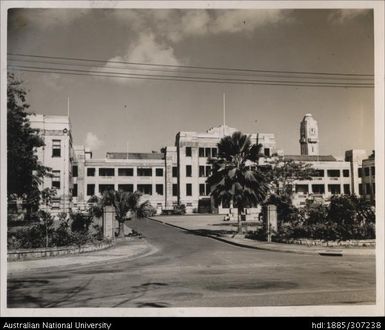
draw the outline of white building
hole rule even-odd
[[[143,200],[149,200],[159,213],[165,208],[170,208],[178,204],[185,204],[187,213],[198,212],[217,212],[210,198],[210,188],[205,184],[211,170],[208,160],[217,157],[217,143],[225,136],[229,135],[238,130],[225,125],[211,128],[205,132],[178,132],[175,139],[175,145],[162,148],[161,152],[146,153],[108,152],[104,159],[93,159],[92,152],[81,146],[72,147],[71,126],[68,116],[54,116],[36,115],[31,117],[31,127],[39,129],[46,145],[37,151],[39,160],[46,166],[52,168],[53,178],[45,178],[41,188],[52,187],[57,188],[57,197],[52,206],[54,210],[68,211],[70,207],[81,209],[87,208],[87,202],[91,196],[100,194],[107,189],[130,191],[139,191],[143,193]],[[350,150],[346,152],[344,161],[340,161],[329,155],[319,155],[318,124],[311,114],[306,114],[301,123],[300,134],[301,155],[283,155],[284,159],[290,159],[300,162],[310,163],[318,172],[312,180],[296,181],[293,201],[296,206],[303,206],[308,199],[320,198],[326,200],[335,194],[360,194],[374,200],[374,157],[368,159],[365,150]],[[282,153],[276,149],[275,134],[253,133],[249,135],[253,144],[262,144],[262,152],[265,157],[261,162]]]
[[[31,127],[40,130],[40,134],[44,141],[45,146],[37,149],[38,158],[43,164],[51,169],[52,177],[45,177],[40,187],[41,190],[48,188],[55,188],[57,192],[53,199],[51,207],[55,211],[63,211],[67,212],[71,206],[72,190],[72,164],[74,160],[74,155],[72,145],[71,125],[68,116],[57,116],[36,114],[30,116]]]

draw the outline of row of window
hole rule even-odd
[[[154,191],[153,189],[153,185],[149,184],[138,184],[135,190],[147,195],[153,195],[153,190],[157,195],[164,196],[164,184],[156,184]],[[98,184],[98,191],[101,195],[104,191],[115,190],[115,186],[112,184]],[[134,184],[118,184],[117,189],[121,191],[128,192],[134,192]],[[91,196],[95,195],[96,189],[95,191],[96,184],[87,184],[87,196]],[[73,196],[77,198],[77,184],[74,184],[73,192]],[[74,193],[76,189],[76,194]]]
[[[337,169],[331,169],[326,171],[327,175],[327,177],[341,177],[341,170]],[[315,169],[314,172],[313,177],[324,177],[325,175],[325,170],[319,169]],[[347,169],[343,169],[342,172],[342,176],[345,177],[349,177],[350,175],[350,171]]]
[[[375,167],[374,166],[370,167],[358,168],[358,176],[360,177],[364,176],[363,175],[368,177],[369,176],[375,176]]]
[[[328,186],[327,184],[328,193],[333,194],[341,194],[341,185],[337,184],[329,184]],[[312,186],[311,184],[312,192],[312,193],[317,194],[325,194],[325,185],[321,184],[313,184]],[[299,193],[308,194],[309,192],[309,185],[303,185],[300,184],[296,185],[296,192]],[[343,193],[346,194],[350,194],[350,185],[348,184],[343,184]]]
[[[366,183],[365,185],[359,184],[359,195],[375,193],[375,184]],[[150,184],[138,184],[136,190],[147,195],[153,195],[153,186]],[[321,184],[313,184],[311,186],[313,194],[325,194],[325,185]],[[199,184],[199,196],[208,196],[210,193],[210,186],[207,184]],[[333,194],[341,194],[341,185],[333,184],[327,185],[328,193]],[[129,192],[134,192],[134,184],[118,184],[118,190]],[[302,185],[298,184],[296,187],[296,193],[309,194],[309,185]],[[102,193],[107,190],[114,190],[115,186],[112,184],[99,184],[99,193]],[[155,184],[155,193],[162,196],[164,195],[164,184]],[[95,195],[95,184],[87,184],[87,195],[90,196]],[[192,183],[186,183],[186,196],[192,196]],[[343,184],[343,193],[347,195],[351,193],[349,184]],[[173,183],[172,190],[172,196],[178,196],[178,185]],[[77,197],[78,193],[78,185],[74,183],[72,193],[73,197]]]
[[[211,148],[207,147],[205,148],[202,147],[198,149],[198,153],[199,157],[213,157],[213,158],[217,157],[218,152],[217,148]],[[187,157],[191,157],[191,147],[186,147],[186,155]]]
[[[371,183],[367,183],[365,184],[359,184],[359,194],[362,195],[368,195],[375,194],[375,183],[369,184]]]
[[[99,168],[98,173],[99,176],[115,176],[115,168]],[[120,176],[134,176],[134,168],[117,168],[118,172],[117,175]],[[153,168],[137,168],[137,176],[152,176],[153,174]],[[87,168],[87,176],[92,177],[96,175],[96,169],[94,168]],[[163,168],[155,168],[155,176],[159,177],[163,177],[163,172],[164,174]],[[78,167],[73,165],[72,172],[73,177],[77,177],[78,175]]]

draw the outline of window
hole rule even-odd
[[[161,168],[156,168],[155,172],[156,170],[156,176],[161,177],[163,176],[163,169]]]
[[[314,174],[311,176],[316,177],[324,177],[324,170],[318,169],[314,169]]]
[[[350,175],[349,174],[349,170],[348,169],[344,169],[343,172],[343,177],[349,177]]]
[[[74,183],[72,191],[72,195],[73,197],[77,197],[78,195],[78,186],[79,185],[75,184]]]
[[[187,183],[186,186],[186,196],[192,196],[192,185],[191,183]]]
[[[99,176],[114,176],[114,168],[99,168]]]
[[[205,196],[205,184],[199,184],[199,195],[201,196]]]
[[[375,176],[375,167],[373,167],[375,166],[371,167],[371,175],[374,176]]]
[[[133,192],[134,190],[134,188],[133,184],[118,184],[118,189],[119,191],[128,192]]]
[[[370,195],[371,193],[371,185],[368,183],[367,182],[365,186],[366,192],[366,194]]]
[[[152,168],[137,168],[137,175],[140,176],[152,176]]]
[[[205,148],[205,157],[210,157],[211,155],[211,148]]]
[[[312,190],[314,194],[324,194],[325,192],[325,186],[322,184],[316,184],[312,185]]]
[[[74,177],[78,177],[78,166],[72,166],[72,176]]]
[[[303,194],[307,194],[308,192],[308,185],[298,185],[300,184],[296,185],[296,193]]]
[[[344,184],[343,186],[345,196],[346,195],[350,195],[350,186],[349,184]]]
[[[192,151],[191,147],[186,147],[186,157],[191,157],[192,153]]]
[[[359,184],[359,195],[363,195],[363,185],[361,184]]]
[[[146,195],[152,195],[152,185],[150,184],[138,184],[137,186],[137,190],[142,193]]]
[[[114,190],[114,185],[112,184],[100,184],[99,187],[99,193],[102,194],[103,194],[104,191],[107,191]]]
[[[372,183],[372,193],[375,194],[375,183]]]
[[[118,168],[118,176],[133,176],[133,168]]]
[[[213,158],[217,157],[217,148],[212,148],[212,156]]]
[[[95,176],[95,168],[87,168],[87,176]]]
[[[192,166],[190,165],[186,165],[186,175],[187,177],[191,177],[192,175]]]
[[[95,195],[95,184],[87,184],[87,194],[88,196],[92,196]]]
[[[163,195],[163,184],[156,184],[156,193],[159,195]]]
[[[58,170],[53,170],[52,173],[53,177],[52,178],[52,188],[60,189],[61,185],[60,178],[60,171]]]
[[[330,177],[340,177],[340,170],[327,170],[327,176]]]
[[[53,140],[52,143],[52,157],[61,157],[61,140]]]
[[[173,184],[172,189],[172,194],[173,196],[177,196],[178,194],[178,188],[177,184]]]
[[[328,186],[328,192],[335,195],[335,194],[339,194],[341,193],[341,189],[340,185],[331,184],[329,185]]]
[[[369,171],[369,167],[365,167],[364,170],[364,172],[365,176],[369,176],[370,175]]]
[[[172,170],[172,175],[173,177],[177,177],[178,175],[178,167],[173,167]]]
[[[199,148],[199,157],[204,157],[204,152],[205,152],[204,148]]]
[[[199,177],[204,177],[205,175],[205,166],[199,166]]]
[[[266,157],[270,157],[270,148],[264,148],[264,154]]]
[[[362,177],[362,168],[358,168],[358,177]]]
[[[211,172],[211,166],[206,166],[206,177],[209,177]]]

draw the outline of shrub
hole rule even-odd
[[[153,216],[156,214],[156,210],[151,204],[149,201],[145,201],[147,202],[142,203],[136,213],[139,218],[141,218]]]

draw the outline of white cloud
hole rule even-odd
[[[86,147],[91,149],[92,150],[96,150],[100,148],[104,143],[103,141],[98,138],[95,134],[91,132],[87,132],[85,141],[85,145]]]
[[[330,22],[337,24],[343,24],[354,19],[359,16],[368,14],[371,11],[368,9],[341,9],[334,11],[330,14],[328,18]]]
[[[155,36],[152,32],[148,33],[149,32],[141,34],[136,42],[130,45],[126,55],[123,57],[125,61],[133,62],[156,63],[172,65],[179,65],[180,63],[174,54],[174,50],[171,46],[156,40]]]

